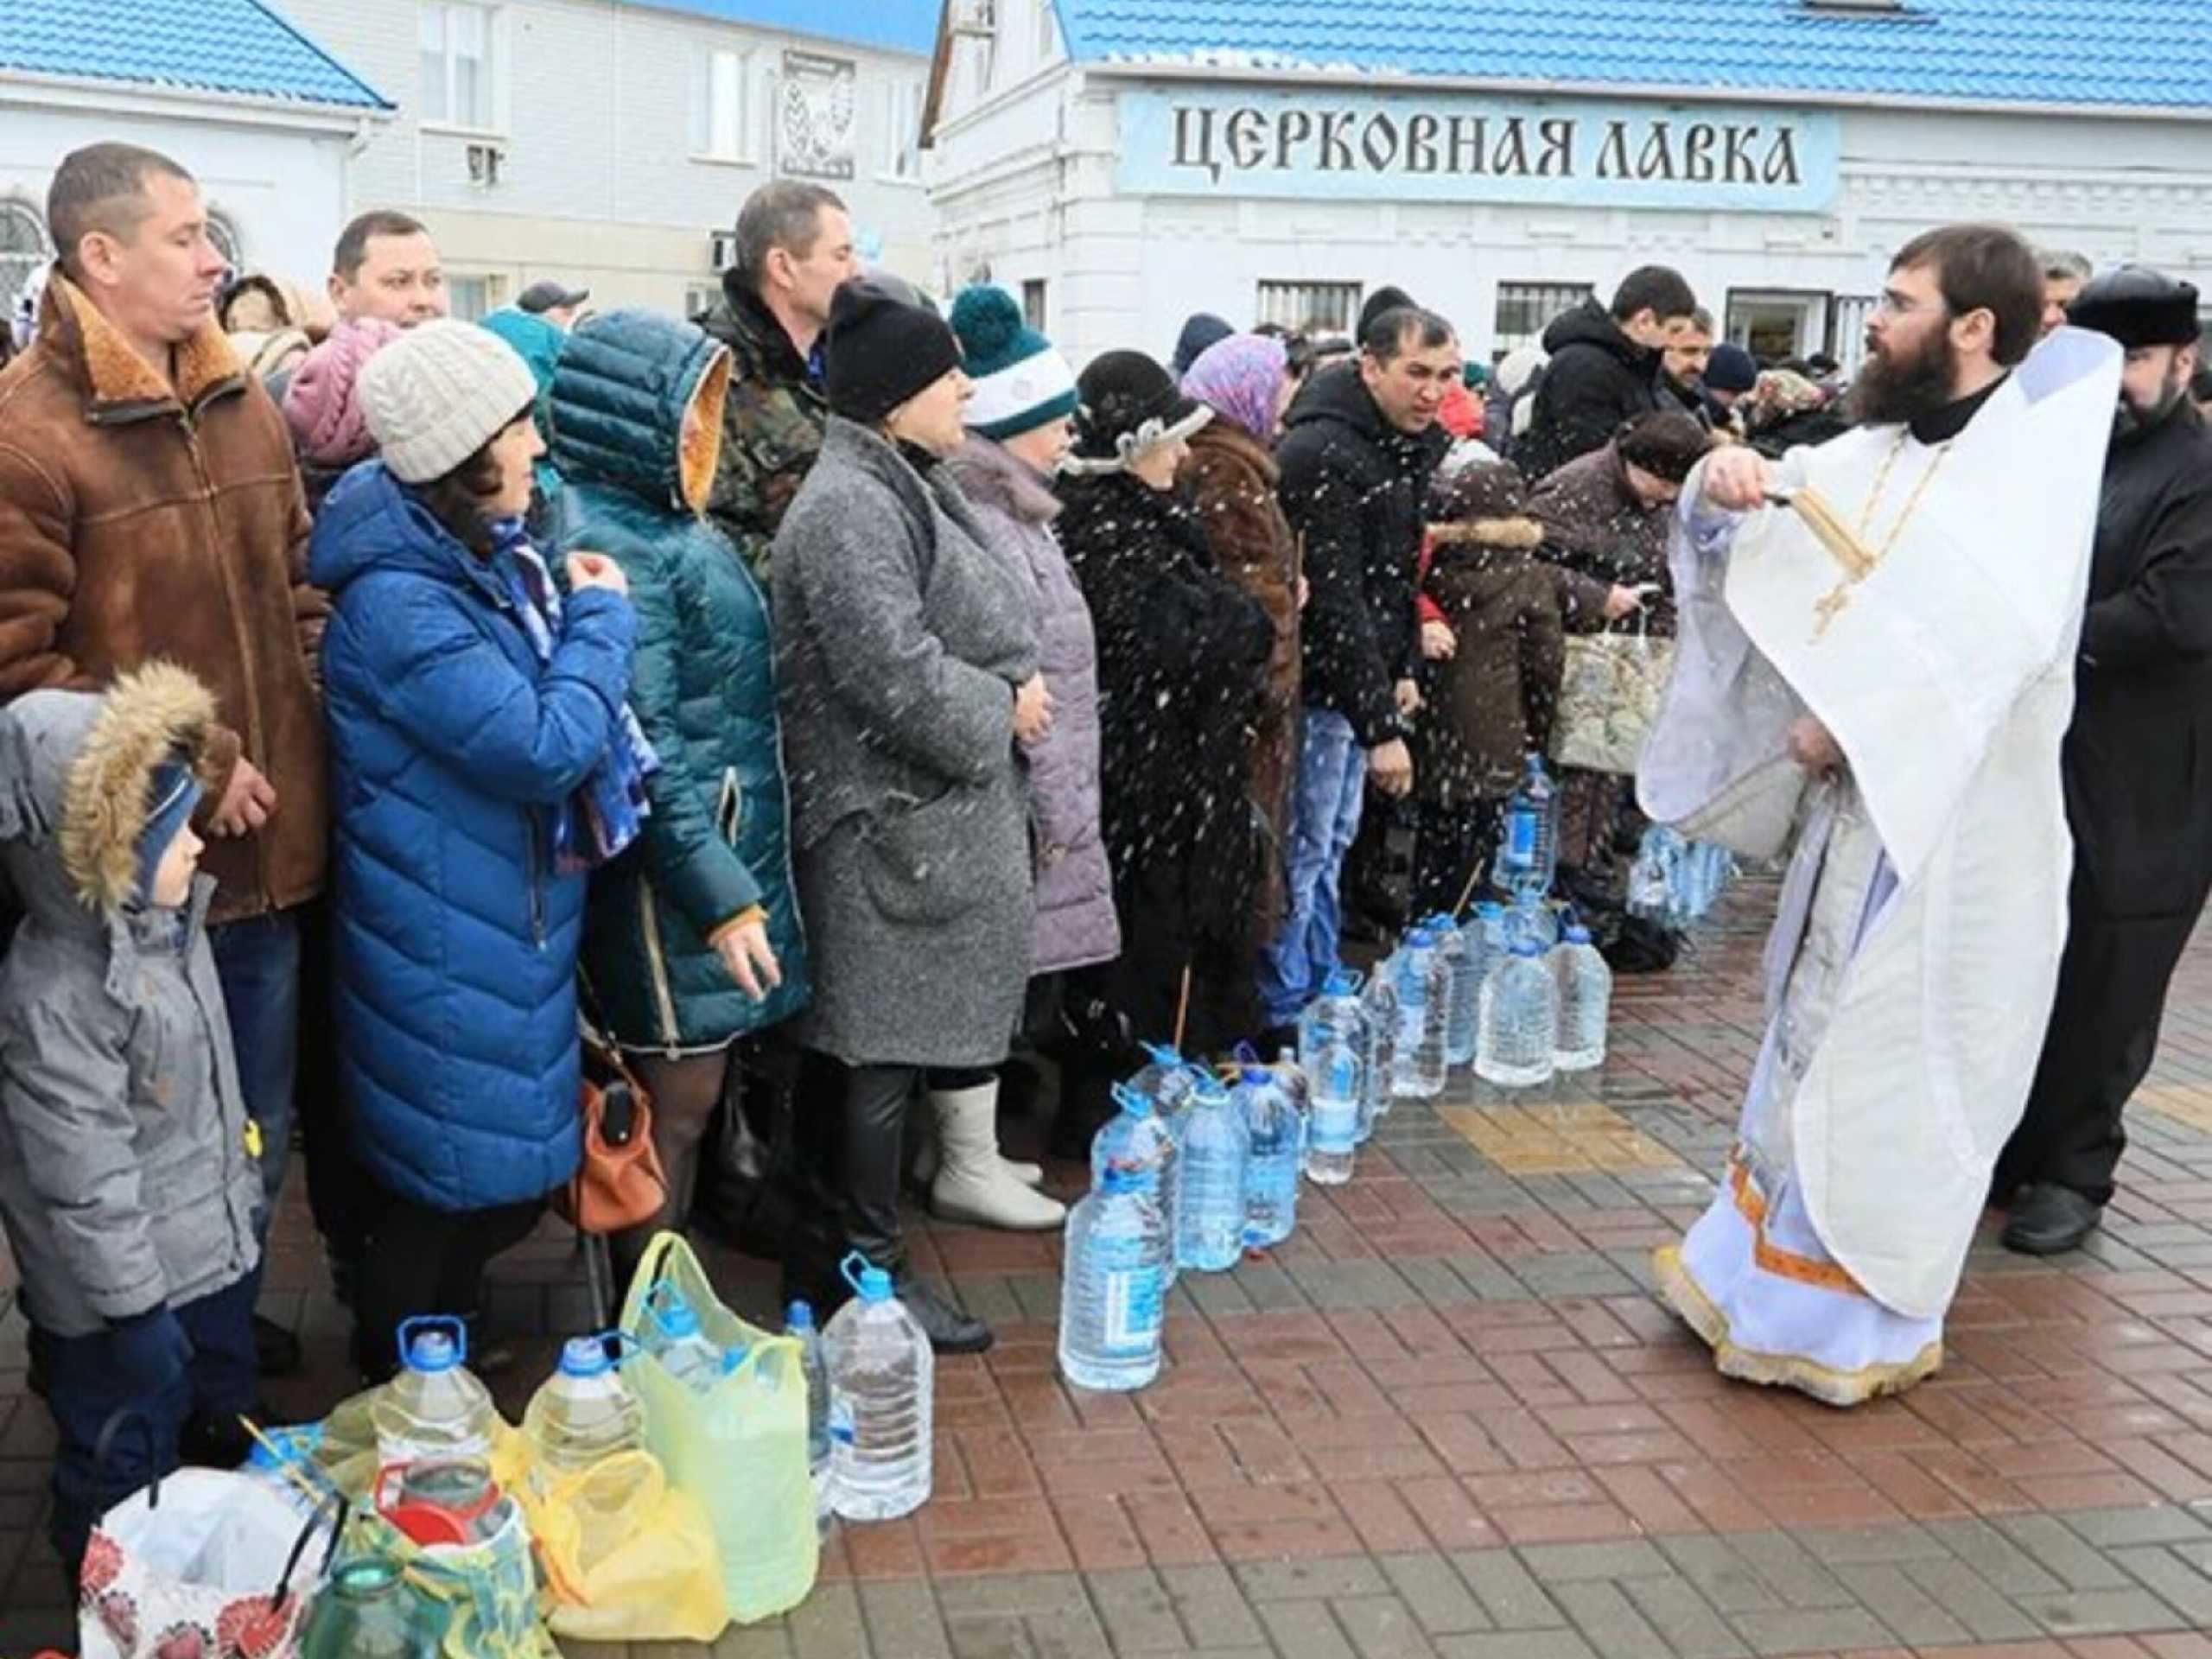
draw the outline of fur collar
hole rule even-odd
[[[1439,545],[1482,545],[1527,550],[1537,549],[1546,538],[1542,525],[1534,519],[1526,518],[1462,520],[1429,526],[1429,536]]]
[[[39,337],[50,340],[70,367],[93,417],[127,418],[176,409],[196,410],[211,397],[244,385],[245,369],[226,336],[213,318],[172,351],[175,384],[166,382],[57,265],[49,276],[42,303]]]
[[[146,824],[148,788],[156,769],[179,748],[204,772],[208,734],[216,716],[213,695],[185,670],[156,661],[115,680],[69,769],[64,785],[58,849],[64,869],[86,907],[105,912],[121,912],[136,896],[139,879],[138,842]]]
[[[978,505],[993,507],[1027,524],[1046,524],[1059,516],[1063,506],[1043,476],[1012,454],[1001,442],[972,432],[961,449],[947,459],[947,464],[963,491]]]
[[[1197,452],[1217,451],[1255,471],[1268,488],[1274,488],[1280,481],[1280,468],[1269,450],[1234,422],[1218,418],[1191,437],[1191,448]]]

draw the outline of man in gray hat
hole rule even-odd
[[[2070,929],[2043,1055],[2026,1112],[1999,1163],[1992,1200],[2001,1205],[2018,1194],[2002,1241],[2014,1251],[2044,1255],[2075,1248],[2098,1224],[2125,1141],[2122,1110],[2153,1059],[2169,982],[2212,888],[2212,436],[2188,391],[2199,359],[2197,289],[2151,270],[2129,266],[2088,282],[2067,311],[2072,326],[2107,334],[2126,349],[2120,403],[2108,456],[2077,665],[2077,703],[2063,756],[2063,788],[2076,851],[2069,898]]]

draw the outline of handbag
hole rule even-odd
[[[667,1181],[652,1138],[651,1097],[615,1046],[586,1022],[580,1023],[583,1064],[581,1108],[584,1143],[582,1161],[571,1182],[554,1193],[553,1208],[583,1234],[603,1236],[642,1225],[661,1215],[667,1198]]]
[[[1640,612],[1636,632],[1572,636],[1566,640],[1562,677],[1551,746],[1552,758],[1561,766],[1615,775],[1633,776],[1644,741],[1653,725],[1674,662],[1675,643],[1649,637]]]
[[[161,1478],[104,1514],[90,1535],[81,1570],[79,1630],[80,1652],[89,1659],[153,1659],[179,1651],[218,1659],[296,1659],[308,1607],[335,1552],[340,1527],[320,1508],[305,1514],[272,1484],[245,1473],[184,1468]],[[99,1487],[118,1433],[133,1423],[150,1439],[153,1430],[142,1412],[125,1407],[104,1425],[94,1452],[95,1482]],[[304,1560],[316,1529],[327,1524],[331,1536],[318,1565]]]

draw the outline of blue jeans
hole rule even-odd
[[[280,911],[228,923],[210,931],[210,941],[231,1026],[241,1090],[247,1112],[260,1127],[261,1166],[265,1200],[257,1221],[263,1243],[287,1169],[294,1119],[298,1059],[302,944],[297,915]]]
[[[1307,709],[1294,791],[1287,872],[1287,913],[1278,938],[1262,956],[1259,991],[1265,1017],[1270,1026],[1290,1025],[1339,965],[1340,890],[1343,863],[1359,827],[1368,758],[1344,715],[1333,711]]]
[[[182,1432],[195,1415],[226,1427],[260,1410],[255,1344],[251,1319],[261,1277],[257,1268],[235,1285],[173,1310],[194,1351],[184,1375],[164,1386],[128,1375],[115,1363],[111,1336],[105,1332],[63,1338],[33,1326],[29,1339],[48,1380],[48,1402],[58,1429],[49,1533],[58,1554],[74,1572],[93,1522],[107,1510],[178,1465]],[[147,1428],[128,1426],[118,1434],[105,1469],[95,1467],[95,1449],[102,1430],[115,1414],[128,1408],[143,1414]]]

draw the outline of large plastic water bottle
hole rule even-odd
[[[650,1320],[646,1345],[673,1377],[700,1393],[709,1390],[742,1359],[742,1351],[727,1354],[704,1334],[695,1310],[671,1281],[661,1281],[650,1291],[645,1306]]]
[[[1292,1096],[1274,1068],[1255,1065],[1245,1067],[1231,1093],[1235,1104],[1243,1119],[1248,1137],[1243,1242],[1247,1249],[1268,1249],[1288,1238],[1294,1227],[1300,1172],[1304,1152],[1304,1121]]]
[[[787,1306],[785,1333],[799,1344],[802,1371],[807,1397],[809,1466],[816,1496],[817,1529],[826,1535],[831,1517],[830,1503],[830,1440],[829,1428],[830,1394],[824,1342],[810,1301],[794,1299]]]
[[[1550,891],[1556,871],[1556,793],[1539,753],[1527,755],[1523,779],[1507,801],[1500,846],[1493,864],[1492,880],[1502,891],[1514,896],[1540,898]]]
[[[1150,1096],[1132,1083],[1115,1084],[1112,1093],[1122,1110],[1098,1129],[1091,1147],[1092,1189],[1102,1186],[1108,1173],[1117,1171],[1132,1175],[1138,1189],[1160,1209],[1171,1241],[1175,1237],[1178,1214],[1179,1148],[1175,1131]],[[1172,1249],[1168,1265],[1171,1286],[1177,1273]]]
[[[1243,1249],[1246,1165],[1249,1158],[1249,1134],[1225,1088],[1211,1077],[1199,1078],[1180,1133],[1175,1255],[1179,1269],[1217,1272],[1233,1266]]]
[[[1379,966],[1362,993],[1361,1006],[1363,1020],[1359,1116],[1356,1138],[1362,1145],[1371,1137],[1376,1122],[1390,1111],[1400,1020],[1395,958]]]
[[[934,1357],[927,1334],[894,1295],[890,1274],[855,1253],[843,1263],[844,1276],[858,1294],[830,1319],[823,1336],[829,1383],[832,1503],[837,1516],[864,1522],[898,1518],[920,1507],[931,1496],[932,1479]]]
[[[1205,1071],[1184,1058],[1173,1047],[1161,1045],[1146,1045],[1148,1061],[1129,1081],[1131,1086],[1151,1100],[1169,1128],[1178,1129],[1189,1106],[1191,1094]]]
[[[1165,1302],[1171,1246],[1165,1218],[1128,1171],[1109,1169],[1094,1192],[1076,1204],[1068,1217],[1058,1357],[1064,1376],[1077,1387],[1101,1390],[1128,1390],[1143,1387],[1156,1377],[1162,1363]]]
[[[1486,969],[1489,950],[1479,907],[1471,912],[1463,924],[1452,926],[1446,953],[1449,978],[1446,1051],[1447,1065],[1454,1069],[1471,1064],[1478,1046],[1480,985]]]
[[[1484,982],[1481,1001],[1479,1053],[1476,1074],[1485,1081],[1503,1087],[1524,1087],[1545,1082],[1554,1074],[1554,1044],[1557,1023],[1557,986],[1548,962],[1532,939],[1516,939],[1505,957],[1494,964]]]
[[[643,1447],[643,1406],[608,1356],[607,1338],[591,1336],[571,1338],[563,1347],[556,1372],[533,1395],[525,1409],[522,1426],[547,1474],[556,1479],[583,1472],[609,1457]]]
[[[1604,1063],[1612,980],[1611,970],[1592,943],[1588,929],[1579,922],[1567,925],[1562,943],[1554,952],[1551,963],[1558,985],[1558,1007],[1554,1061],[1556,1071],[1571,1072],[1593,1069]]]
[[[489,1461],[496,1409],[486,1387],[466,1368],[467,1328],[461,1319],[446,1316],[424,1316],[402,1321],[397,1332],[404,1369],[378,1393],[370,1410],[381,1464],[387,1466],[427,1461]]]
[[[1423,923],[1407,934],[1396,957],[1395,981],[1399,1001],[1399,1027],[1391,1093],[1400,1098],[1433,1098],[1442,1092],[1446,1075],[1446,1029],[1449,1010],[1448,968],[1440,953],[1439,938],[1430,925]]]

